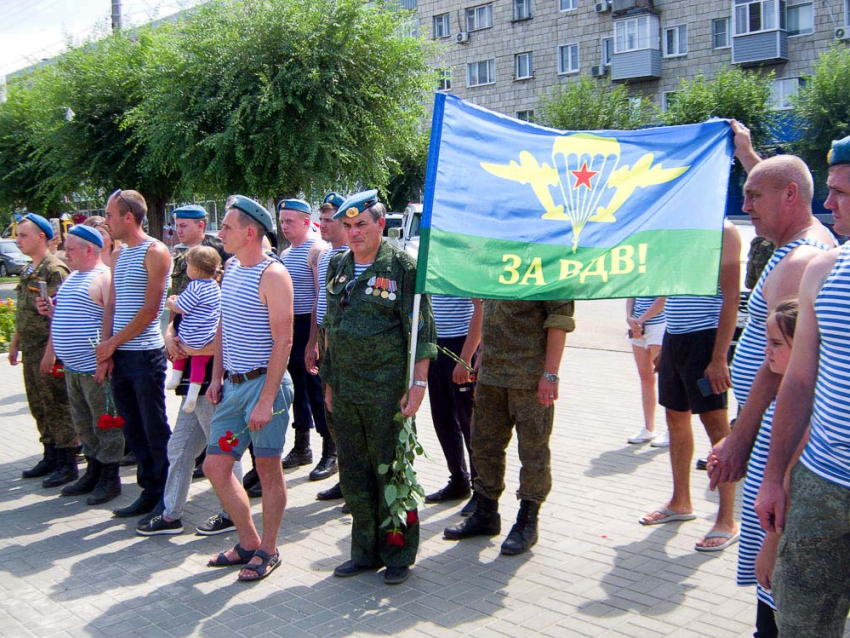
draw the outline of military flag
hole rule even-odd
[[[643,296],[712,295],[717,292],[723,223],[733,150],[730,122],[717,119],[702,124],[627,131],[560,131],[520,121],[487,110],[450,95],[438,94],[435,102],[423,209],[417,292],[471,297],[517,299],[594,299]]]

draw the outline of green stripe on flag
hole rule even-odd
[[[598,299],[649,296],[712,295],[717,293],[723,232],[708,230],[654,230],[633,234],[626,242],[610,248],[581,247],[573,254],[571,247],[537,243],[514,242],[446,232],[431,227],[429,235],[427,265],[422,290],[422,272],[418,273],[417,292],[467,297],[540,300],[553,299]]]

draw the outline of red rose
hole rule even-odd
[[[416,510],[407,511],[407,517],[406,522],[408,527],[413,525],[418,522],[418,515]]]
[[[390,531],[387,535],[387,544],[390,546],[394,546],[403,547],[405,543],[405,539],[403,534],[398,531]]]
[[[232,447],[227,437],[225,436],[221,436],[218,441],[219,446],[223,452],[227,453],[232,451]]]

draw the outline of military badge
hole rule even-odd
[[[360,211],[355,207],[351,207],[346,210],[346,213],[345,213],[348,218],[353,218],[360,214]]]

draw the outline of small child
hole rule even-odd
[[[219,320],[221,308],[221,294],[219,285],[216,280],[217,272],[221,264],[221,258],[214,248],[206,246],[195,246],[186,253],[187,274],[191,281],[182,294],[169,296],[166,305],[171,311],[182,315],[177,330],[177,335],[190,357],[190,385],[182,409],[186,412],[193,412],[205,377],[207,364],[212,355],[195,354],[214,340]],[[187,359],[181,359],[173,361],[173,375],[165,387],[170,390],[175,389],[180,385],[185,369]]]

